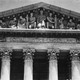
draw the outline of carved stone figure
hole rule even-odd
[[[46,17],[43,13],[43,10],[40,10],[40,14],[37,19],[38,27],[39,28],[45,28],[45,23]]]
[[[80,19],[77,24],[77,27],[75,28],[80,29]]]
[[[10,28],[12,28],[16,29],[17,27],[17,19],[15,18],[12,19],[14,20],[10,20],[9,25]]]
[[[64,28],[64,26],[63,22],[64,18],[62,17],[59,21],[59,28],[62,29]]]
[[[50,29],[54,28],[55,24],[54,19],[52,15],[52,12],[51,14],[50,12],[49,17],[47,17],[48,22],[47,25],[49,29]]]
[[[20,18],[18,22],[18,28],[25,28],[25,25],[26,19],[21,16],[20,17]]]
[[[2,20],[0,20],[0,28],[2,28]]]
[[[80,23],[77,24],[77,29],[80,29]]]
[[[30,13],[29,24],[29,29],[37,28],[36,27],[36,19],[33,15],[33,13]]]
[[[26,19],[25,24],[25,28],[28,29],[29,27],[29,20],[28,13],[25,18]]]
[[[69,30],[70,29],[75,29],[75,24],[72,20],[71,18],[68,23]]]

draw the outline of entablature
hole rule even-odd
[[[75,30],[61,29],[26,29],[28,30],[24,29],[8,29],[4,28],[6,29],[0,29],[0,36],[3,37],[23,37],[30,38],[28,37],[37,38],[41,37],[44,38],[75,38],[79,39],[80,37],[79,38],[80,34],[80,30]]]

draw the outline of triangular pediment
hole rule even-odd
[[[48,10],[53,11],[57,13],[58,13],[69,16],[74,17],[80,19],[80,13],[79,13],[69,10],[56,6],[42,2],[38,3],[37,3],[26,6],[22,6],[22,7],[9,10],[2,12],[0,12],[0,17],[3,17],[16,14],[26,12],[32,10],[38,9],[39,8],[43,8]]]

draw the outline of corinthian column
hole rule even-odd
[[[72,58],[72,80],[80,80],[80,61],[79,56],[80,50],[72,50],[70,51]]]
[[[49,80],[58,80],[58,72],[57,59],[57,54],[55,54],[59,52],[59,50],[57,49],[53,49],[48,51],[49,55]]]
[[[10,58],[11,50],[5,50],[5,48],[3,52],[2,50],[2,59],[1,72],[1,80],[10,80]]]
[[[32,54],[34,51],[34,49],[23,49],[24,55],[25,53],[24,62],[24,80],[33,80],[33,60],[32,55],[34,54]]]

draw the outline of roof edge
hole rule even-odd
[[[17,8],[12,9],[0,12],[0,17],[8,16],[11,15],[19,13],[30,10],[35,9],[42,7],[46,9],[50,9],[50,10],[58,12],[66,15],[75,17],[80,19],[80,13],[66,9],[53,5],[42,2],[38,2],[40,3],[31,4],[26,6],[24,6]]]

